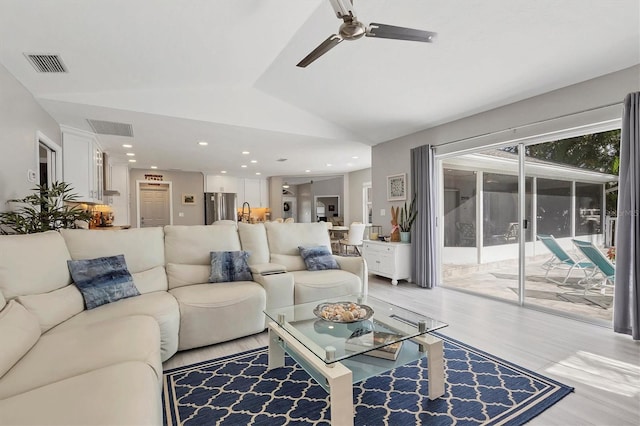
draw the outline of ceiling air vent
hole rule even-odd
[[[32,65],[38,72],[43,73],[67,73],[68,71],[62,60],[58,55],[48,54],[25,54],[25,55]]]
[[[98,120],[87,119],[87,121],[93,130],[95,134],[110,135],[130,137],[133,137],[133,130],[131,124]]]

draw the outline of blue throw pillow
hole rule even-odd
[[[299,246],[300,255],[301,255],[305,263],[307,270],[312,271],[335,269],[341,269],[327,246]]]
[[[87,309],[92,309],[102,305],[126,298],[141,295],[135,286],[131,275],[129,272],[123,255],[104,257],[94,259],[76,260],[67,260],[68,266],[75,285],[82,294]]]
[[[208,281],[212,283],[242,281],[249,281],[253,280],[247,260],[249,256],[249,252],[245,251],[221,251],[219,252],[211,252],[211,274]]]

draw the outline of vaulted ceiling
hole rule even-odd
[[[438,32],[435,44],[368,38],[342,43],[305,69],[295,65],[341,25],[327,0],[109,0],[0,0],[0,61],[60,124],[91,131],[87,119],[132,124],[133,137],[100,135],[99,140],[112,159],[126,161],[124,143],[132,144],[137,166],[219,173],[222,169],[235,176],[261,176],[343,173],[369,167],[371,145],[626,68],[640,63],[640,3],[636,0],[465,0],[355,0],[355,9],[363,23],[379,22]],[[55,74],[37,73],[24,54],[57,54],[69,71]],[[199,140],[210,143],[206,148],[198,145]]]

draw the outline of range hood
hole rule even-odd
[[[121,196],[120,192],[118,190],[108,189],[111,184],[111,169],[109,165],[108,158],[108,154],[103,152],[103,163],[102,161],[103,167],[103,196]]]

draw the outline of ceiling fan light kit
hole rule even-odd
[[[431,43],[436,39],[437,33],[428,31],[377,23],[371,23],[368,27],[357,19],[351,0],[329,0],[338,18],[344,21],[339,27],[338,34],[334,34],[329,37],[297,64],[298,67],[306,67],[344,40],[352,41],[360,39],[364,36],[369,37],[403,40]]]

